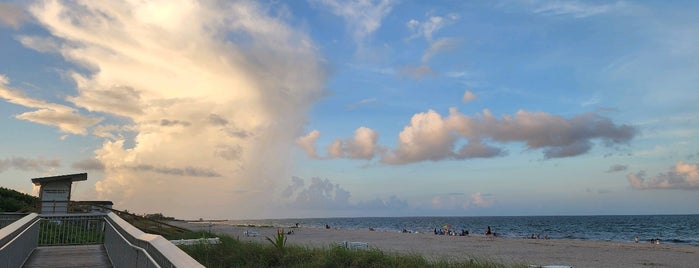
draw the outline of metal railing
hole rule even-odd
[[[126,267],[204,267],[172,243],[161,236],[145,233],[135,227],[113,213],[108,213],[105,218],[110,228],[107,229],[105,241],[105,247],[109,256],[112,252],[121,256],[129,255],[131,259],[130,263],[124,263]],[[153,264],[147,264],[143,257],[143,252],[146,252],[150,259],[158,265],[156,266],[149,266]],[[114,267],[121,267],[121,260],[113,260]],[[134,251],[126,251],[129,247],[134,249]],[[116,232],[112,233],[110,227]],[[117,235],[121,239],[115,239]]]
[[[112,212],[105,214],[76,214],[40,215],[33,213],[26,216],[1,229],[0,230],[0,267],[20,267],[27,259],[37,246],[51,246],[103,244],[114,267],[135,267],[139,268],[162,267],[204,267],[172,243],[161,236],[144,233],[119,217]]]
[[[0,229],[0,267],[19,267],[25,262],[32,252],[37,246],[39,230],[39,224],[41,219],[36,213],[32,213]]]
[[[3,228],[20,219],[29,214],[27,213],[13,213],[3,212],[5,213],[0,213],[0,228]]]
[[[51,215],[41,215],[42,220],[40,226],[38,246],[54,246],[77,245],[103,244],[105,236],[105,223],[103,214],[51,214]]]
[[[150,256],[146,250],[131,243],[127,238],[123,236],[114,224],[106,220],[108,227],[106,231],[105,248],[108,255],[115,256],[119,256],[119,258],[110,258],[110,259],[115,267],[127,267],[150,268],[148,267],[160,268],[161,266]]]

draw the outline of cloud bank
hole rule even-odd
[[[54,53],[82,68],[63,70],[76,83],[75,94],[64,98],[69,105],[54,104],[28,97],[19,91],[7,88],[7,79],[0,80],[0,96],[8,101],[34,110],[17,116],[17,118],[57,127],[64,133],[105,137],[102,147],[95,151],[95,159],[76,163],[75,167],[104,171],[105,178],[95,185],[100,198],[114,201],[118,207],[154,212],[159,211],[181,217],[200,217],[243,214],[255,218],[272,202],[265,193],[274,191],[279,178],[288,178],[287,169],[290,145],[302,130],[307,110],[321,94],[326,74],[316,51],[307,34],[291,27],[270,8],[251,1],[221,2],[196,2],[183,0],[154,2],[44,1],[33,4],[29,10],[39,25],[47,30],[51,36],[19,36],[21,43],[42,53]],[[256,206],[230,205],[255,202]],[[366,32],[375,29],[370,25],[362,28]]]
[[[369,201],[351,202],[351,193],[338,184],[334,184],[328,179],[324,179],[316,177],[311,178],[307,186],[305,179],[298,177],[292,177],[290,183],[282,194],[286,201],[286,205],[296,211],[303,211],[309,215],[313,215],[314,211],[327,215],[328,210],[334,211],[338,215],[343,215],[343,212],[360,210],[364,213],[368,210],[385,211],[386,209],[395,210],[408,209],[408,202],[393,195],[385,199],[378,197]]]
[[[595,113],[588,113],[566,118],[541,112],[518,111],[515,115],[505,115],[501,118],[495,117],[488,109],[475,116],[468,116],[460,113],[453,107],[446,118],[433,110],[413,115],[409,123],[398,135],[398,143],[393,150],[377,144],[378,133],[365,127],[358,129],[353,140],[348,140],[344,143],[337,140],[327,148],[329,157],[372,159],[376,155],[380,155],[380,162],[393,165],[404,164],[426,161],[437,161],[453,159],[486,158],[506,155],[506,151],[492,144],[523,143],[529,150],[542,150],[545,159],[577,156],[587,153],[597,141],[607,146],[623,144],[631,140],[638,133],[634,127],[627,125],[618,125],[608,118]],[[317,139],[309,139],[310,136],[320,135],[319,131],[315,130],[306,136],[302,148],[309,154],[319,158],[314,144]],[[363,158],[348,152],[358,150],[342,144],[361,144]],[[457,149],[457,140],[465,139],[468,142]],[[372,134],[358,135],[360,131]]]
[[[431,201],[431,209],[442,210],[464,210],[472,208],[478,208],[491,207],[495,202],[495,198],[488,194],[484,194],[480,192],[476,192],[468,196],[462,193],[453,193],[434,196]]]
[[[10,158],[0,159],[0,172],[10,169],[16,169],[24,171],[28,171],[43,172],[57,168],[61,166],[60,160],[58,159],[31,158],[17,157],[12,157]]]
[[[664,189],[698,190],[699,190],[699,164],[687,163],[679,160],[668,172],[659,174],[649,178],[644,171],[628,174],[627,179],[633,189],[641,190]]]

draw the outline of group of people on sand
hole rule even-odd
[[[658,246],[661,242],[662,241],[658,238],[655,238],[648,241],[652,244],[658,244]],[[634,238],[634,242],[637,243],[639,243],[639,239],[638,236],[635,236]]]
[[[469,231],[464,229],[459,230],[461,231],[452,230],[454,229],[439,228],[435,228],[434,230],[434,234],[437,235],[459,236],[467,236],[469,235]]]
[[[469,235],[469,231],[464,229],[461,229],[459,233],[455,230],[450,229],[446,228],[435,228],[434,230],[434,234],[436,235],[440,235],[461,236],[467,236]],[[487,226],[485,233],[486,236],[491,236],[496,237],[498,234],[492,231],[490,226]]]
[[[492,231],[490,226],[487,226],[486,232],[485,233],[487,237],[491,236],[492,235],[493,237],[497,237],[498,235],[497,233]]]
[[[434,234],[437,235],[441,235],[460,236],[465,236],[469,235],[469,231],[463,229],[459,232],[456,231],[451,229],[447,229],[439,228],[440,229],[435,228],[434,230]]]
[[[531,239],[542,239],[547,240],[550,238],[546,235],[542,236],[541,234],[533,234],[528,238]]]

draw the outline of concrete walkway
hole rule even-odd
[[[113,267],[108,257],[105,249],[103,245],[80,245],[78,246],[64,246],[38,247],[34,250],[29,258],[23,267],[34,268],[42,268],[46,267],[57,268],[78,267],[105,268],[109,268]]]

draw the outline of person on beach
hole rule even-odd
[[[488,236],[492,235],[491,228],[490,226],[487,226],[486,233],[485,232],[486,236]]]

